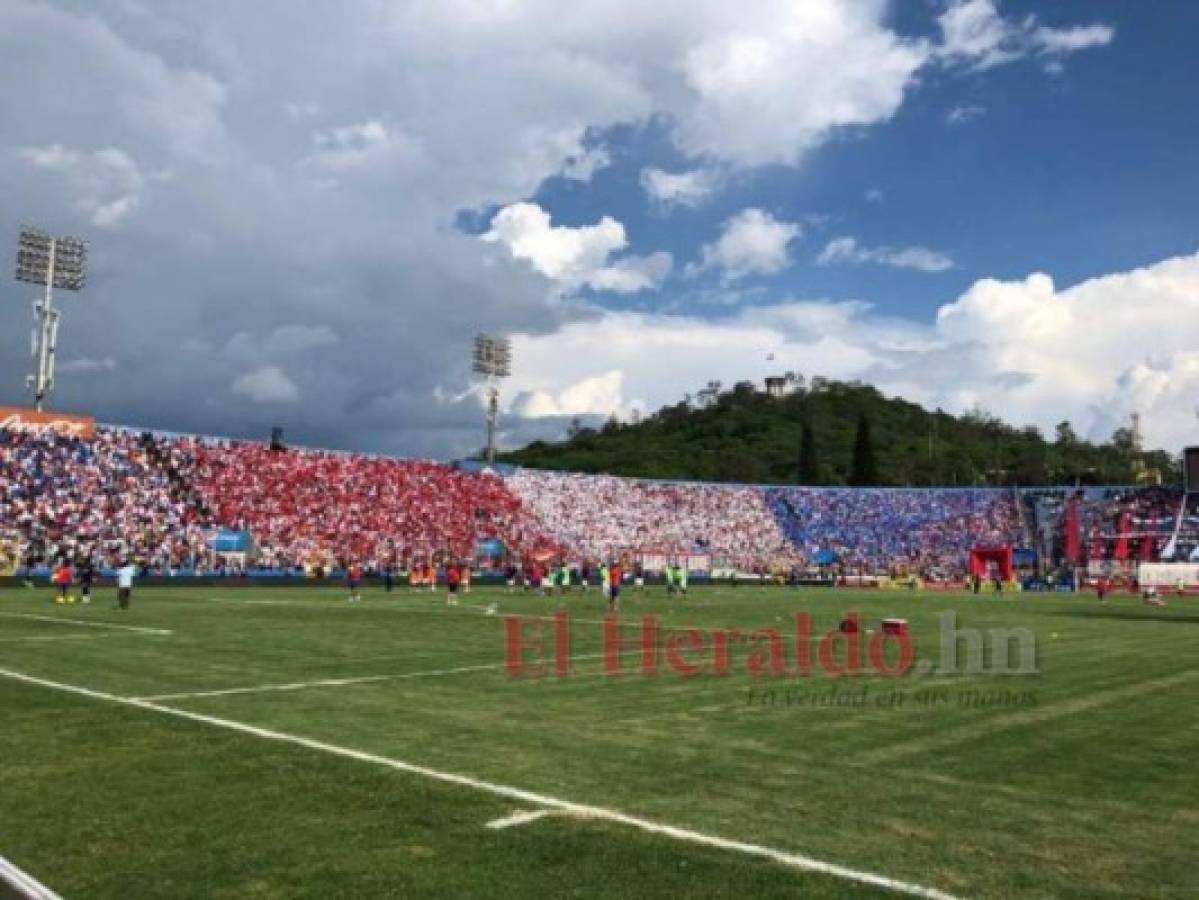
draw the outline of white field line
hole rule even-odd
[[[18,896],[27,900],[62,900],[59,895],[27,874],[3,857],[0,857],[0,881],[7,884],[16,891]]]
[[[394,673],[322,679],[310,681],[272,684],[188,692],[183,692],[141,696],[128,698],[139,701],[162,701],[282,691],[294,691],[312,688],[345,686],[388,681],[447,676],[465,673],[505,669],[508,663],[490,663],[453,668],[401,673]],[[602,659],[606,654],[571,655],[570,661]],[[640,655],[641,650],[637,648],[624,651],[619,656]],[[581,676],[576,672],[561,679],[568,681]],[[547,680],[555,677],[548,673],[543,678],[530,680]],[[552,660],[543,660],[548,667]]]
[[[494,830],[501,830],[511,827],[525,825],[537,820],[554,814],[554,810],[544,809],[518,811],[508,816],[496,819],[486,823],[486,828]]]
[[[582,817],[611,822],[680,841],[766,859],[795,869],[817,873],[928,900],[959,900],[952,895],[936,889],[825,861],[804,855],[652,821],[617,810],[573,802],[523,789],[438,770],[396,759],[232,720],[202,714],[128,697],[123,697],[0,668],[0,677],[99,700],[138,708],[272,741],[298,746],[343,758],[355,760],[521,802],[561,811]]]
[[[355,677],[323,679],[311,681],[260,685],[254,686],[152,695],[133,698],[141,701],[156,701],[212,697],[267,692],[304,690],[308,688],[344,686],[394,680],[441,676],[502,668],[504,664],[484,664],[480,665],[419,672],[382,674]]]
[[[172,630],[94,621],[26,613],[6,612],[0,612],[0,616],[22,619],[49,622],[58,624],[127,631],[145,634],[164,635],[174,634]]]
[[[92,640],[109,638],[128,637],[132,635],[107,633],[99,634],[81,634],[56,635],[48,636],[43,635],[6,638],[0,638],[0,643],[48,642]]]

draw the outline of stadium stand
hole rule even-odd
[[[1036,488],[1023,490],[1026,509],[1035,523],[1034,531],[1044,537],[1052,548],[1051,556],[1073,557],[1076,563],[1092,561],[1126,562],[1158,560],[1174,532],[1182,496],[1177,488],[1147,486],[1130,487]]]
[[[1174,546],[1170,558],[1179,561],[1199,561],[1199,492],[1188,495],[1185,506],[1177,524],[1177,531],[1173,539]]]
[[[750,568],[836,559],[849,568],[881,573],[897,568],[941,578],[962,575],[971,548],[979,544],[1022,546],[1030,533],[1045,557],[1129,562],[1158,560],[1173,541],[1176,559],[1186,559],[1199,545],[1199,500],[1180,511],[1181,493],[1171,488],[891,489],[764,487],[657,481],[523,469],[506,470],[503,476],[486,469],[306,449],[272,450],[268,445],[172,435],[155,435],[101,428],[93,438],[0,430],[0,534],[17,536],[27,565],[90,555],[106,567],[130,556],[152,570],[212,571],[219,563],[209,544],[219,528],[252,534],[257,568],[295,570],[318,558],[333,566],[351,559],[369,569],[437,554],[471,558],[480,542],[497,540],[517,554],[560,555],[582,562],[626,553],[705,554],[717,565]]]
[[[594,559],[629,551],[652,550],[666,554],[705,553],[724,560],[748,565],[791,559],[797,555],[767,506],[761,488],[678,482],[655,482],[609,476],[520,469],[508,480],[513,491],[547,531],[572,554]]]
[[[188,466],[185,447],[154,447],[154,441],[128,432],[102,431],[91,439],[0,430],[0,525],[23,540],[26,562],[44,563],[89,554],[110,565],[129,555],[155,567],[179,566],[204,553],[207,530],[204,513],[178,477],[172,477],[168,466]]]
[[[1089,558],[1120,561],[1131,560],[1149,561],[1158,559],[1161,551],[1174,532],[1181,496],[1178,491],[1160,487],[1140,488],[1111,488],[1102,490],[1097,501],[1088,505],[1084,525],[1091,536]]]
[[[822,552],[835,554],[847,566],[881,572],[898,565],[923,574],[951,577],[964,574],[969,550],[975,544],[1015,544],[1023,532],[1015,504],[1014,491],[1003,489],[860,489],[783,487],[767,489],[766,496],[788,538],[795,542],[809,559]]]
[[[221,525],[251,531],[266,567],[297,568],[313,556],[332,552],[341,561],[352,557],[369,568],[390,560],[402,561],[414,555],[448,552],[456,556],[472,556],[478,540],[497,538],[509,547],[529,547],[552,544],[498,475],[465,473],[436,462],[394,459],[309,450],[272,451],[267,445],[196,442],[191,478]]]

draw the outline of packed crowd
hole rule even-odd
[[[883,571],[899,566],[929,576],[954,577],[965,572],[970,548],[979,544],[1019,544],[1022,529],[1011,490],[949,489],[853,489],[785,487],[768,489],[767,498],[785,533],[809,559],[833,559],[847,568]]]
[[[1183,510],[1179,524],[1171,558],[1177,561],[1199,561],[1199,493],[1189,495],[1186,506]]]
[[[435,555],[472,556],[478,541],[497,538],[509,547],[531,547],[547,541],[499,476],[461,472],[439,463],[307,450],[275,452],[265,445],[195,442],[191,479],[221,525],[252,533],[262,567],[297,568],[331,555],[335,563],[354,559],[369,569],[391,565],[402,566],[413,557]]]
[[[36,435],[0,429],[0,531],[15,537],[21,545],[24,564],[48,564],[60,559],[90,558],[111,566],[130,556],[160,568],[184,565],[205,552],[208,529],[202,513],[162,460],[185,466],[189,463],[183,447],[156,447],[153,440],[127,432],[101,431],[92,439],[51,434]]]
[[[1048,541],[1054,556],[1077,557],[1074,561],[1157,561],[1175,532],[1182,495],[1176,488],[1154,486],[1132,487],[1039,488],[1023,491],[1024,501],[1039,540]]]
[[[632,552],[652,551],[672,555],[701,552],[745,566],[794,560],[795,548],[786,539],[758,488],[690,483],[647,482],[611,476],[522,470],[507,480],[515,493],[547,532],[574,555],[597,560]]]
[[[402,569],[412,562],[473,557],[480,542],[491,542],[526,558],[567,557],[584,563],[649,553],[666,558],[705,554],[717,565],[748,569],[832,562],[849,569],[879,572],[898,567],[925,575],[953,577],[965,572],[970,547],[980,544],[1024,545],[1026,537],[1013,490],[775,488],[646,481],[608,476],[520,470],[506,478],[430,462],[306,450],[273,451],[265,445],[101,430],[92,438],[0,430],[0,538],[8,555],[15,544],[26,566],[88,557],[103,568],[130,558],[151,569],[210,571],[231,565],[273,569],[334,568],[352,561],[368,569]],[[1177,523],[1179,559],[1199,546],[1199,505],[1179,512],[1180,494],[1175,489],[1036,489],[1022,493],[1029,530],[1040,549],[1051,534],[1052,556],[1069,542],[1080,559],[1157,559],[1170,544]],[[251,556],[233,561],[210,543],[220,528],[246,532],[252,536]]]
[[[1080,524],[1091,559],[1132,559],[1155,560],[1174,532],[1182,493],[1174,489],[1160,487],[1101,489],[1096,497],[1081,506]]]

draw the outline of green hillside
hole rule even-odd
[[[622,423],[613,419],[598,429],[574,426],[568,439],[559,443],[535,442],[500,459],[531,467],[649,477],[764,483],[919,485],[1133,483],[1138,465],[1130,430],[1121,428],[1103,445],[1079,440],[1069,423],[1062,422],[1048,439],[1036,427],[1015,428],[980,410],[957,417],[941,411],[931,412],[900,398],[886,398],[872,386],[814,378],[784,398],[770,397],[746,381],[716,395],[700,408],[682,401],[638,422]],[[1166,452],[1155,451],[1142,456],[1145,466],[1158,469],[1167,483],[1179,481],[1178,462]],[[808,430],[808,448],[803,452],[805,424]]]

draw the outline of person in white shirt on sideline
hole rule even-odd
[[[133,581],[137,571],[136,566],[127,560],[117,571],[118,597],[118,609],[128,609],[130,604]]]

